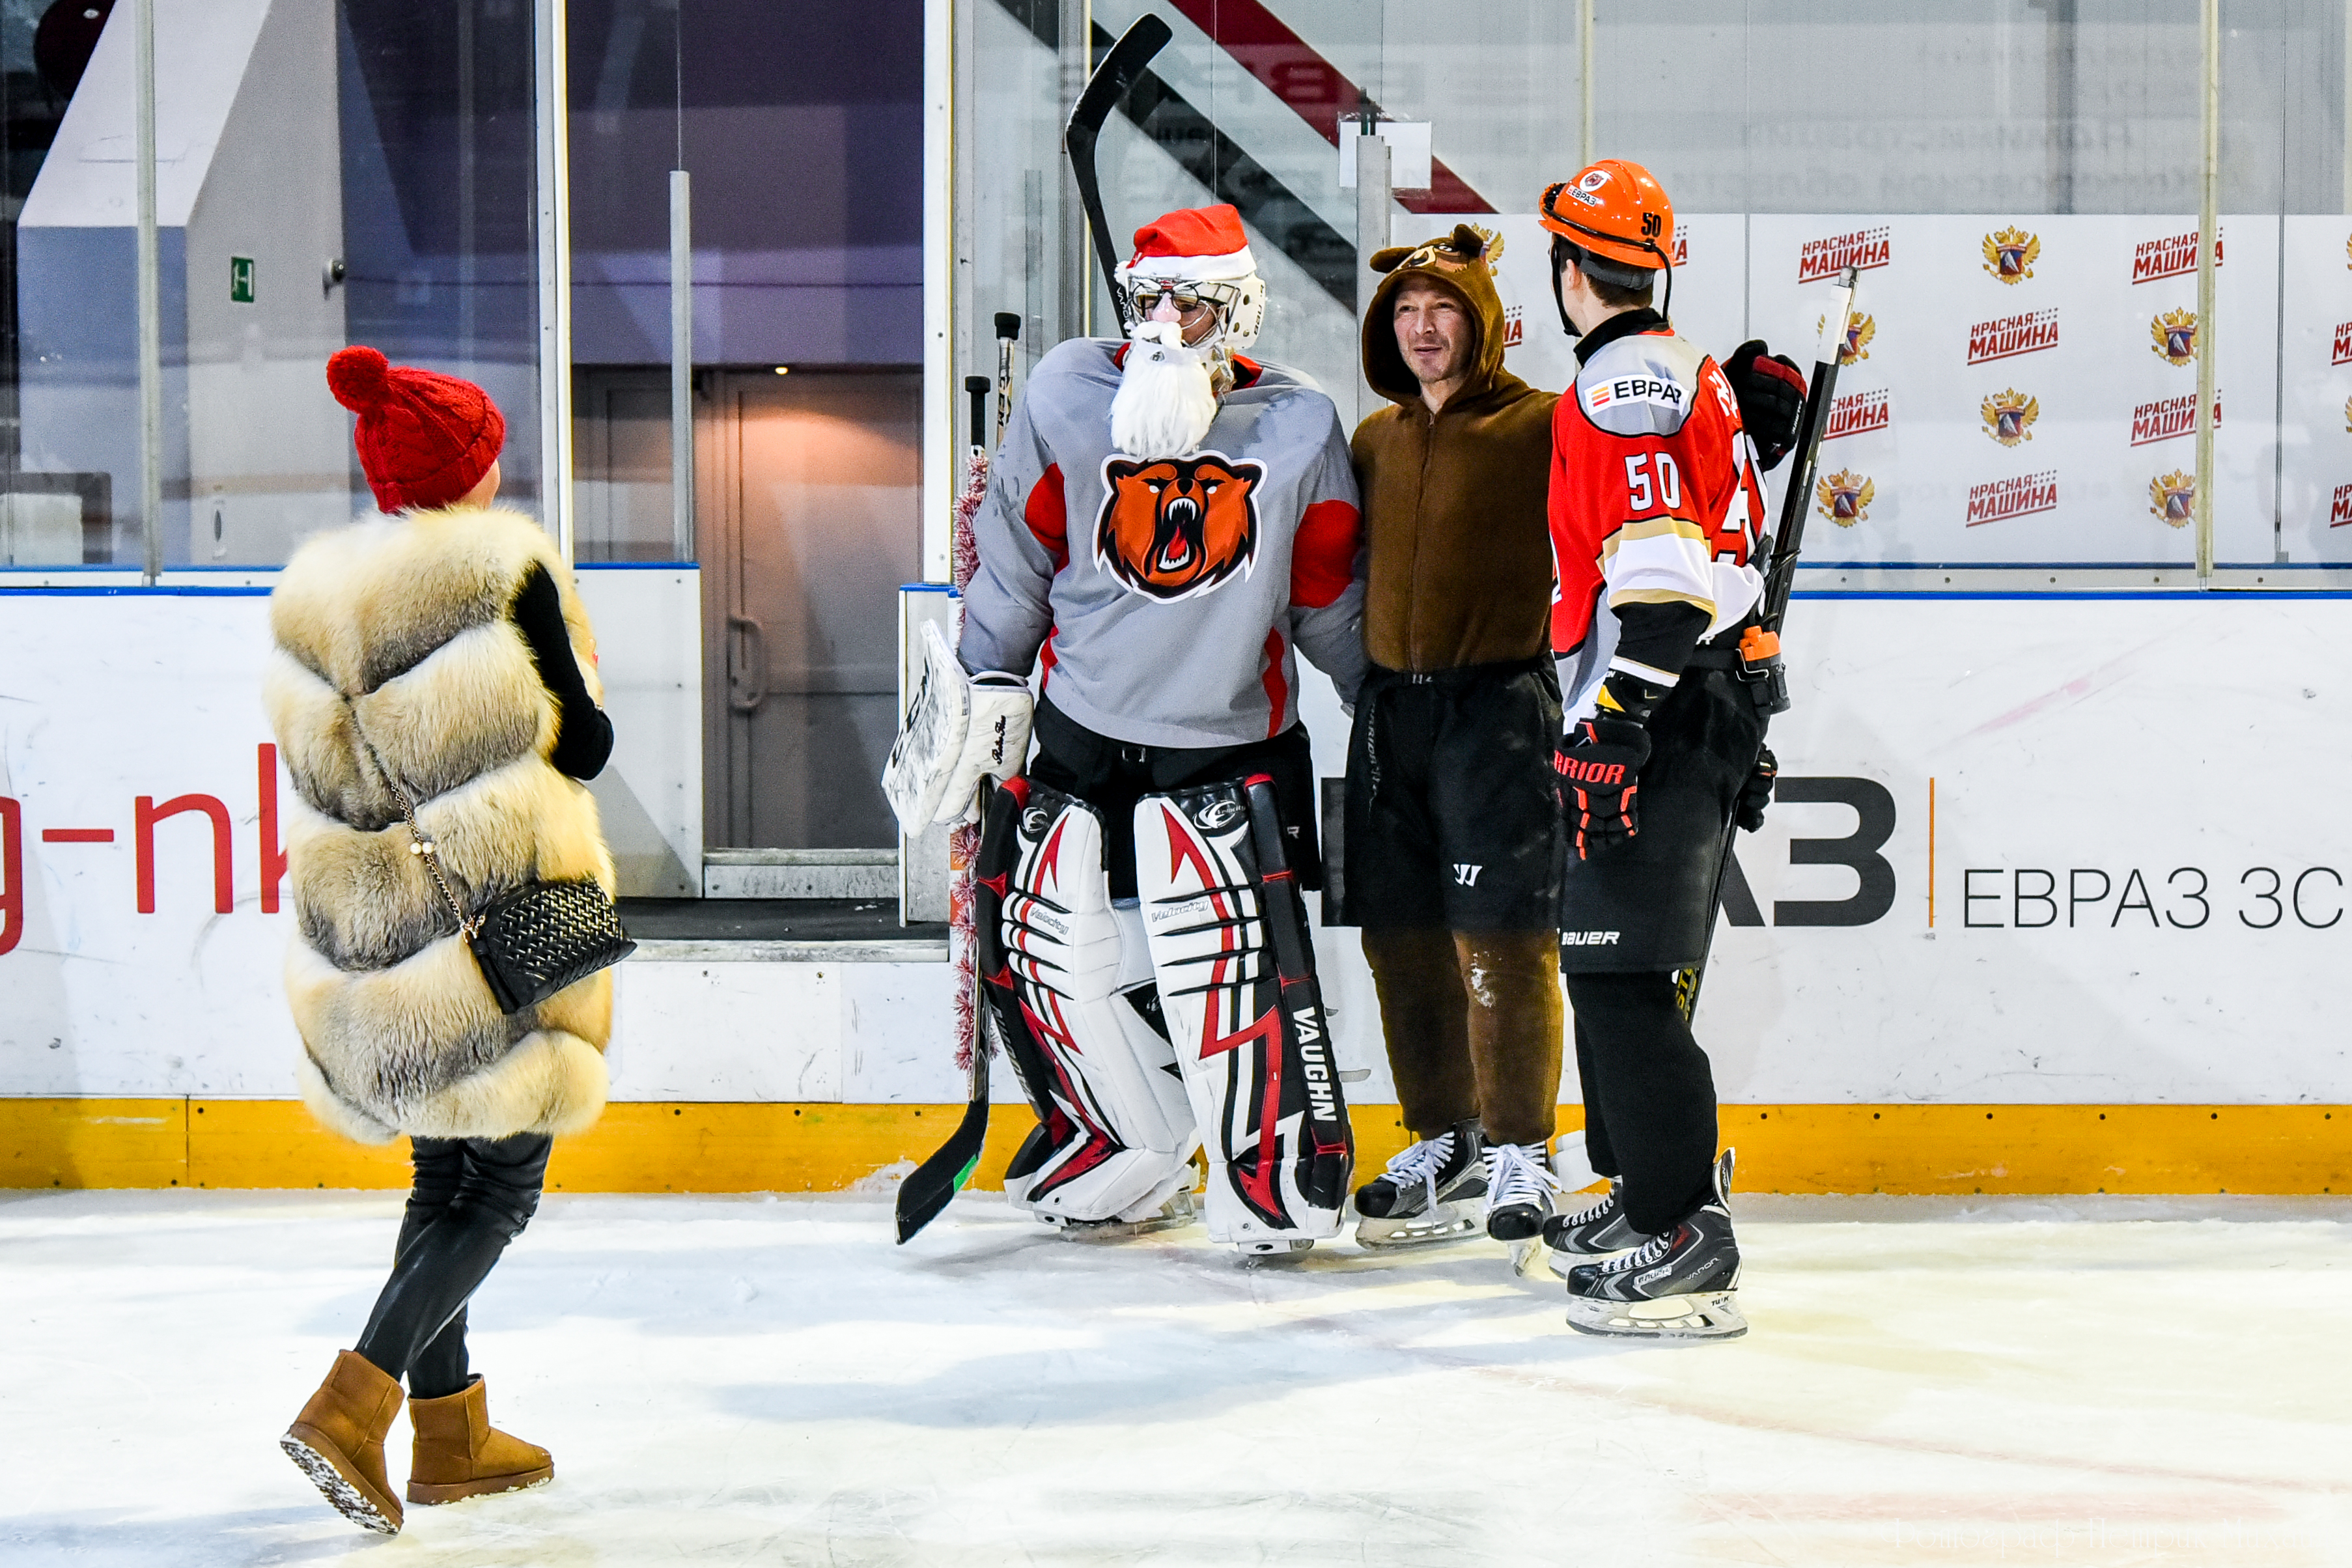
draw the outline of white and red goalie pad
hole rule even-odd
[[[1043,1089],[1063,1134],[1044,1159],[1007,1182],[1011,1200],[1046,1219],[1085,1224],[1148,1218],[1174,1193],[1192,1186],[1191,1155],[1200,1140],[1171,1046],[1138,1012],[1122,989],[1150,982],[1150,971],[1138,921],[1112,908],[1105,867],[1103,824],[1094,806],[1033,781],[1014,826],[1017,849],[1002,899],[1001,942],[1022,1017],[1045,1060]]]
[[[1139,889],[1164,1016],[1211,1163],[1204,1215],[1212,1239],[1268,1249],[1337,1235],[1352,1166],[1352,1138],[1313,967],[1313,952],[1299,895],[1286,864],[1271,779],[1262,776],[1144,797],[1135,810]]]

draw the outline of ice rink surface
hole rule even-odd
[[[552,1197],[474,1303],[474,1348],[496,1422],[554,1451],[557,1480],[529,1493],[409,1511],[406,1532],[386,1541],[346,1525],[278,1452],[275,1440],[362,1320],[387,1263],[399,1199],[390,1194],[175,1193],[7,1194],[0,1210],[0,1563],[159,1566],[365,1560],[383,1564],[1573,1564],[2330,1565],[2352,1564],[2352,1204],[2343,1199],[1747,1199],[1736,1204],[1747,1264],[1744,1341],[1668,1345],[1590,1340],[1565,1328],[1559,1286],[1520,1283],[1485,1240],[1394,1258],[1327,1245],[1297,1265],[1247,1267],[1193,1228],[1119,1243],[1060,1241],[988,1195],[968,1195],[909,1247],[893,1247],[882,1200]],[[408,1462],[404,1419],[387,1444],[395,1488]]]

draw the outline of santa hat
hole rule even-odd
[[[410,366],[394,366],[374,348],[355,345],[335,353],[327,364],[327,384],[337,401],[359,416],[353,440],[379,508],[386,513],[448,507],[472,491],[500,456],[506,424],[493,400],[473,382]]]
[[[1174,210],[1136,230],[1134,255],[1118,269],[1122,285],[1139,278],[1179,281],[1236,281],[1255,276],[1256,268],[1239,215],[1234,206],[1222,204],[1203,208]]]

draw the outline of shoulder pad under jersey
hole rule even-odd
[[[1572,393],[1586,417],[1599,428],[1619,436],[1671,435],[1678,432],[1692,412],[1700,389],[1700,372],[1705,360],[1703,351],[1677,335],[1664,333],[1634,333],[1606,343],[1580,370]]]

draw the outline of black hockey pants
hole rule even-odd
[[[394,1266],[354,1350],[395,1381],[406,1375],[411,1398],[433,1399],[462,1392],[470,1379],[466,1344],[467,1302],[536,1211],[553,1141],[545,1134],[522,1134],[500,1140],[412,1138],[415,1176],[397,1244]]]
[[[1565,978],[1574,1020],[1577,1063],[1582,1087],[1587,1156],[1597,1173],[1622,1179],[1622,1200],[1629,1224],[1653,1235],[1669,1228],[1709,1200],[1717,1135],[1716,1092],[1709,1062],[1681,1015],[1671,972],[1569,973]]]

